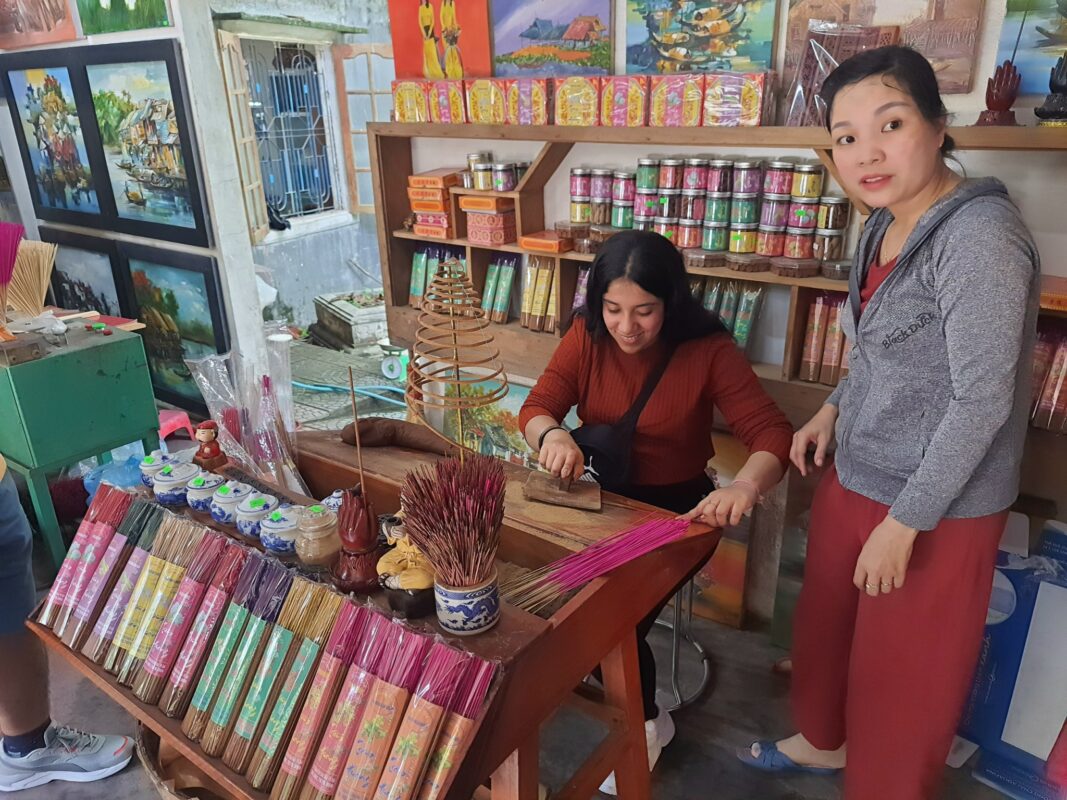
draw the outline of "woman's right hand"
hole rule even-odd
[[[830,404],[825,404],[815,416],[794,435],[790,455],[791,460],[803,476],[808,476],[807,454],[810,447],[815,447],[814,460],[815,466],[820,468],[824,465],[827,449],[833,441],[836,420],[839,412],[837,406]]]
[[[556,429],[550,431],[544,438],[538,459],[540,465],[555,476],[567,479],[577,480],[584,472],[584,455],[568,431]]]

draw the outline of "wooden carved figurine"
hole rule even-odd
[[[1049,88],[1050,92],[1042,106],[1035,109],[1035,114],[1039,119],[1038,125],[1061,127],[1067,126],[1067,52],[1058,59],[1050,73]]]
[[[380,583],[385,588],[391,609],[406,618],[424,617],[434,611],[433,587],[435,574],[432,565],[407,536],[403,528],[402,511],[395,516],[382,518],[381,527],[387,542],[393,549],[383,554],[376,565]]]
[[[196,439],[200,444],[193,460],[202,470],[215,471],[228,464],[228,459],[217,442],[218,430],[217,423],[212,420],[206,420],[198,425],[195,434]]]
[[[976,124],[981,126],[992,125],[1016,125],[1016,119],[1012,106],[1017,98],[1021,81],[1021,77],[1013,62],[1008,60],[996,68],[994,76],[987,81],[986,98],[987,109],[981,113]]]

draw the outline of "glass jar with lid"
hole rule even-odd
[[[341,548],[341,542],[338,531],[338,519],[336,514],[319,503],[305,509],[300,518],[295,548],[298,556],[303,563],[312,566],[328,567],[336,560]]]

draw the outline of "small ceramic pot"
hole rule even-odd
[[[278,507],[278,499],[271,495],[252,492],[238,506],[236,512],[236,526],[239,533],[251,537],[260,537],[260,522]]]
[[[210,507],[213,496],[218,487],[224,482],[224,478],[211,472],[201,471],[187,483],[187,491],[186,502],[192,510],[203,513],[210,513]]]
[[[336,490],[330,495],[322,500],[321,503],[323,505],[335,514],[339,513],[343,495],[342,490]]]
[[[217,523],[225,525],[234,525],[236,518],[236,510],[238,506],[253,490],[251,486],[235,481],[229,481],[219,487],[214,493],[210,507],[211,516]]]
[[[171,456],[163,454],[161,450],[157,450],[142,459],[139,466],[141,475],[141,483],[149,489],[153,488],[154,477],[166,466],[173,463]]]
[[[280,555],[290,555],[295,554],[295,543],[298,532],[300,508],[287,504],[283,504],[266,516],[259,524],[259,536],[261,544],[267,550]]]
[[[490,579],[475,587],[450,587],[434,582],[435,600],[438,619],[443,629],[455,635],[474,635],[489,630],[498,622],[500,615],[500,601],[496,572]]]
[[[179,507],[186,504],[187,485],[190,479],[197,474],[197,468],[191,464],[172,464],[165,465],[153,478],[153,490],[157,501],[162,505],[172,507]]]

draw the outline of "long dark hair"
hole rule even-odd
[[[585,308],[578,312],[594,340],[607,334],[603,316],[603,299],[609,285],[617,279],[628,279],[664,302],[664,323],[660,334],[670,345],[710,335],[729,332],[717,316],[704,308],[691,292],[681,253],[669,240],[655,232],[630,230],[615,234],[602,245],[590,270]]]
[[[947,119],[948,113],[941,97],[934,70],[926,58],[911,47],[893,45],[859,52],[841,63],[824,81],[819,96],[825,105],[825,127],[830,130],[832,107],[837,94],[846,87],[873,76],[882,76],[892,79],[893,85],[910,96],[925,119],[933,125]],[[941,149],[942,156],[946,156],[956,148],[951,136],[946,133]]]

